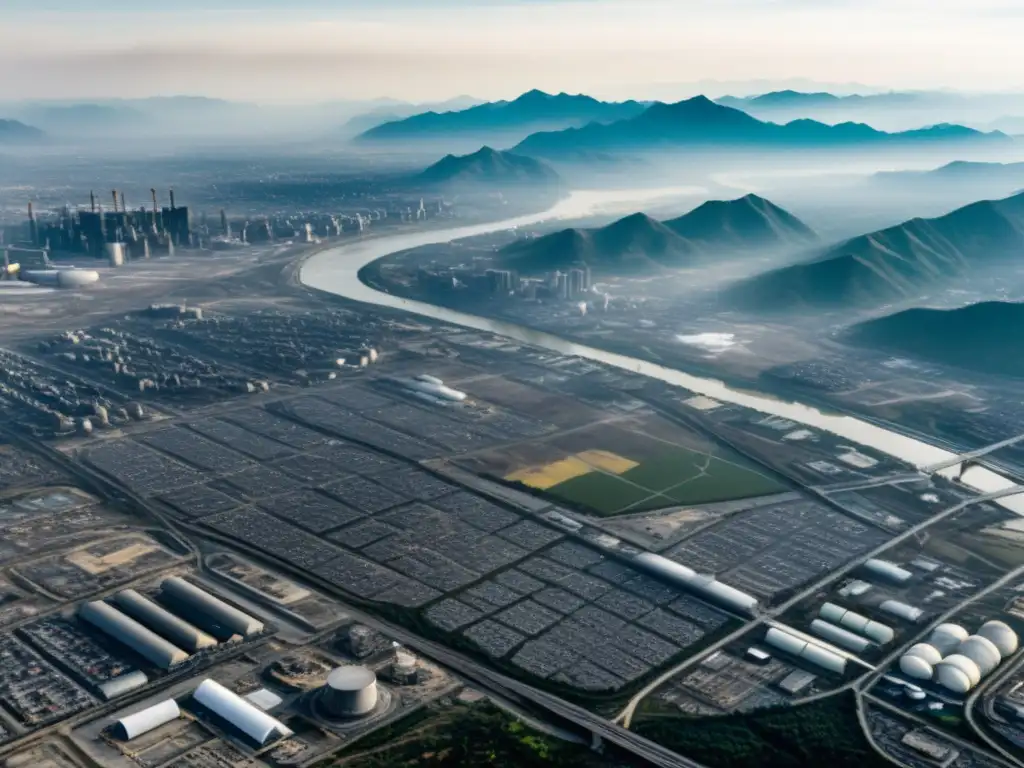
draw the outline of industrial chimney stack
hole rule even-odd
[[[118,194],[116,190],[112,190],[113,206],[113,212],[116,214],[118,211]]]
[[[90,207],[92,213],[96,213],[96,200],[95,196],[94,191],[90,190]]]
[[[175,210],[176,208],[175,203],[174,192],[173,188],[169,190],[170,202],[170,210]]]

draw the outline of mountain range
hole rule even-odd
[[[461,95],[442,102],[422,104],[416,104],[404,102],[389,102],[355,115],[348,119],[342,127],[342,132],[350,136],[355,136],[383,124],[400,121],[430,111],[440,113],[463,110],[486,103],[484,100],[465,95]]]
[[[890,171],[875,173],[871,178],[872,182],[890,186],[897,185],[924,189],[939,184],[972,184],[1004,182],[1016,186],[1024,187],[1024,162],[1007,163],[962,161],[954,161],[938,168],[924,171]]]
[[[723,295],[737,308],[766,312],[811,309],[836,309],[877,306],[914,297],[936,288],[942,288],[977,267],[1019,257],[1024,250],[1024,193],[1000,200],[975,202],[938,218],[929,219],[915,218],[898,225],[854,238],[828,249],[815,260],[781,268],[749,278],[737,284]]]
[[[514,185],[538,185],[555,186],[561,181],[559,175],[548,165],[541,161],[507,152],[499,152],[485,145],[475,153],[461,156],[449,154],[414,177],[415,182],[437,185],[482,185],[491,186]]]
[[[542,273],[584,264],[603,271],[626,275],[690,266],[721,254],[760,248],[806,245],[815,241],[815,234],[796,217],[755,194],[731,201],[709,201],[683,216],[663,222],[658,221],[642,213],[636,213],[599,228],[571,228],[540,237],[518,241],[502,249],[499,255],[504,266],[526,273]]]
[[[522,136],[542,128],[560,128],[582,125],[592,122],[610,122],[637,115],[645,109],[645,105],[637,101],[617,102],[604,102],[585,95],[550,94],[537,90],[532,90],[511,101],[489,102],[458,111],[444,112],[431,111],[373,127],[356,138],[363,141],[408,140],[470,133],[482,137],[487,135],[517,133]]]
[[[21,144],[37,142],[44,140],[46,136],[45,132],[39,129],[16,120],[12,120],[0,119],[0,145],[5,144]]]
[[[835,147],[874,145],[910,145],[946,141],[1012,141],[999,132],[984,133],[963,126],[944,124],[916,130],[892,133],[877,130],[866,124],[850,122],[830,125],[806,119],[796,120],[782,125],[762,121],[740,110],[718,104],[702,96],[671,104],[654,104],[637,116],[608,124],[591,123],[583,127],[531,134],[513,149],[519,153],[547,157],[570,156],[584,150],[594,151],[637,150],[692,146],[749,146],[761,149]]]
[[[1024,303],[991,301],[973,304],[958,309],[944,310],[915,308],[858,324],[848,330],[844,338],[851,343],[945,365],[967,369],[976,373],[1024,377]]]

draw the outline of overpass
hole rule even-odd
[[[987,446],[955,456],[941,462],[920,468],[922,472],[930,474],[975,460],[980,459],[991,453],[1013,445],[1024,440],[1024,433]]]

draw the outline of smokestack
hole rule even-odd
[[[94,191],[90,190],[90,204],[91,212],[94,213],[96,212],[96,200],[95,196]]]
[[[38,229],[34,214],[33,205],[30,200],[28,203],[28,215],[30,231],[30,239],[33,245],[38,245]]]
[[[116,190],[112,190],[113,206],[113,212],[116,214],[118,211],[118,194]]]
[[[159,213],[157,197],[157,193],[155,188],[151,188],[151,193],[153,209],[153,216],[152,229],[153,233],[159,233],[159,228],[158,219]]]
[[[172,211],[175,210],[175,205],[174,190],[170,188],[169,192],[170,200],[170,208]]]
[[[127,213],[128,211],[125,201],[125,197],[123,191],[120,193],[121,203],[121,209],[123,213]]]
[[[229,227],[227,218],[225,210],[221,208],[220,214],[222,234],[226,236],[229,235]]]

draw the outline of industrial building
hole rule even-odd
[[[865,570],[876,576],[898,584],[903,584],[912,578],[913,574],[909,571],[892,562],[885,560],[874,558],[866,560],[863,566]]]
[[[378,692],[375,673],[366,666],[345,666],[334,669],[329,675],[320,695],[320,702],[325,714],[332,717],[343,718],[363,716],[373,711],[378,702]]]
[[[819,619],[814,619],[811,623],[810,628],[813,633],[834,644],[854,653],[860,654],[867,650],[871,647],[871,642],[866,638],[851,632],[836,625]]]
[[[756,615],[759,603],[756,598],[721,582],[710,576],[702,575],[683,565],[662,556],[645,551],[632,559],[633,563],[657,578],[679,588],[696,594],[721,607],[746,615]]]
[[[175,699],[169,699],[124,717],[117,721],[113,728],[115,736],[125,741],[129,741],[133,739],[180,717],[181,713]]]
[[[262,633],[264,629],[263,623],[185,580],[179,577],[171,577],[162,581],[161,590],[163,595],[176,606],[180,606],[182,614],[188,619],[218,639],[228,640],[235,636],[248,637]]]
[[[216,639],[132,589],[128,589],[115,594],[114,600],[120,610],[188,652],[193,653],[218,645]]]
[[[932,632],[927,643],[918,643],[901,656],[899,663],[900,670],[909,677],[920,680],[932,680],[948,691],[961,695],[966,694],[983,679],[995,671],[1002,661],[1017,650],[1019,641],[1015,632],[1001,620],[986,621],[975,635],[971,635],[960,625],[948,623],[940,624]]]
[[[116,677],[97,686],[104,699],[108,701],[128,693],[144,686],[150,681],[148,677],[142,670],[135,670],[135,671]]]
[[[84,604],[79,611],[79,616],[115,640],[124,644],[161,669],[169,669],[188,660],[188,654],[128,616],[103,601],[95,601]]]
[[[214,680],[208,679],[202,682],[193,693],[193,700],[227,722],[261,746],[291,735],[292,731],[283,724]]]

